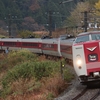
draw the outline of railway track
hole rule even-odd
[[[74,84],[73,87],[69,88],[68,91],[67,91],[61,96],[53,100],[100,100],[100,86],[98,86],[94,84],[93,87],[88,87],[78,84],[77,83],[77,82],[72,83]]]
[[[96,93],[90,100],[95,100],[100,94],[100,88]]]
[[[88,91],[88,88],[85,88],[84,90],[75,97],[71,100],[77,100],[82,96]]]
[[[100,88],[95,90],[96,89],[92,90],[94,89],[90,90],[87,88],[84,89],[84,90],[72,99],[73,100],[87,100],[88,97],[88,100],[97,100],[97,99],[100,95]],[[93,92],[91,93],[93,94],[89,95],[91,91]],[[99,100],[100,100],[100,99],[99,98]]]

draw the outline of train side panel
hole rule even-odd
[[[60,47],[61,55],[65,58],[73,60],[72,59],[72,46],[74,39],[67,39],[65,40],[60,40]]]
[[[43,54],[55,56],[61,57],[60,48],[60,44],[59,39],[43,39],[42,42],[42,46]]]
[[[21,40],[23,39],[19,38],[2,38],[4,39],[0,39],[0,43],[1,49],[5,50],[5,48],[6,50],[8,46],[9,50],[17,50],[21,49]]]
[[[22,39],[22,48],[28,49],[30,51],[36,53],[40,53],[41,55],[42,51],[42,48],[41,50],[42,44],[42,39],[40,38],[31,38],[33,39],[29,38],[31,39]]]

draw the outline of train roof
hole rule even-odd
[[[92,31],[88,32],[84,32],[77,35],[78,36],[86,35],[91,34],[95,34],[99,33],[100,35],[100,31]]]
[[[0,38],[1,39],[42,39],[40,38]]]
[[[65,35],[60,35],[59,39],[60,37],[60,40],[63,40],[75,38],[72,34],[63,34]]]
[[[4,40],[2,39],[6,40],[5,39],[9,40],[12,39],[14,40],[17,39],[21,39],[23,38],[0,38],[0,39]]]

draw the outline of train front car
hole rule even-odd
[[[96,81],[100,80],[100,31],[95,31],[91,32],[87,32],[79,34],[76,38],[73,45],[73,60],[74,68],[78,76],[81,83],[87,83],[92,81]]]

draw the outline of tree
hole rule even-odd
[[[0,18],[3,19],[4,19],[5,13],[6,10],[4,5],[2,1],[0,1]]]
[[[65,21],[65,19],[69,17],[71,13],[72,17],[68,19],[69,21],[68,20],[69,26],[71,22],[72,23],[73,15],[76,15],[73,13],[74,11],[73,9],[80,0],[73,0],[70,2],[63,4],[59,5],[60,2],[64,0],[0,0],[0,5],[1,3],[0,10],[0,20],[2,20],[6,22],[8,21],[3,19],[5,18],[4,17],[8,18],[9,21],[8,15],[10,14],[12,16],[10,17],[17,16],[17,19],[12,19],[12,24],[16,24],[17,25],[17,29],[21,29],[23,27],[21,27],[22,25],[25,30],[25,28],[33,31],[35,28],[38,29],[48,24],[49,20],[49,11],[52,11],[52,26],[53,30],[56,26],[56,28],[61,27],[62,24],[61,23]],[[33,20],[34,18],[35,24],[33,25],[30,21],[26,23],[28,23],[28,25],[26,24],[25,26],[26,21],[23,19],[29,18],[31,17]],[[85,1],[89,1],[89,3],[95,3],[93,2],[98,0],[83,0]],[[75,22],[73,22],[74,24],[79,22],[77,20],[73,20]],[[79,16],[80,16],[79,13],[75,13]],[[82,3],[85,3],[83,2],[81,2],[81,7],[82,5]],[[80,7],[80,9],[82,9],[84,8]],[[29,27],[30,25],[30,29]],[[65,0],[66,1],[68,0]]]
[[[96,3],[95,2],[95,6],[94,6],[96,10],[96,15],[100,16],[100,0]]]
[[[98,3],[98,0],[89,0],[87,1],[91,4],[90,5],[94,6],[97,1]]]
[[[69,27],[81,26],[81,21],[84,20],[84,11],[89,11],[90,7],[89,9],[90,6],[88,2],[80,2],[82,3],[78,3],[75,9],[71,12],[71,17],[70,15],[66,21],[65,25]]]
[[[31,2],[29,9],[30,7],[30,10],[34,12],[36,10],[40,8],[40,7],[37,0],[31,0],[30,4]]]

